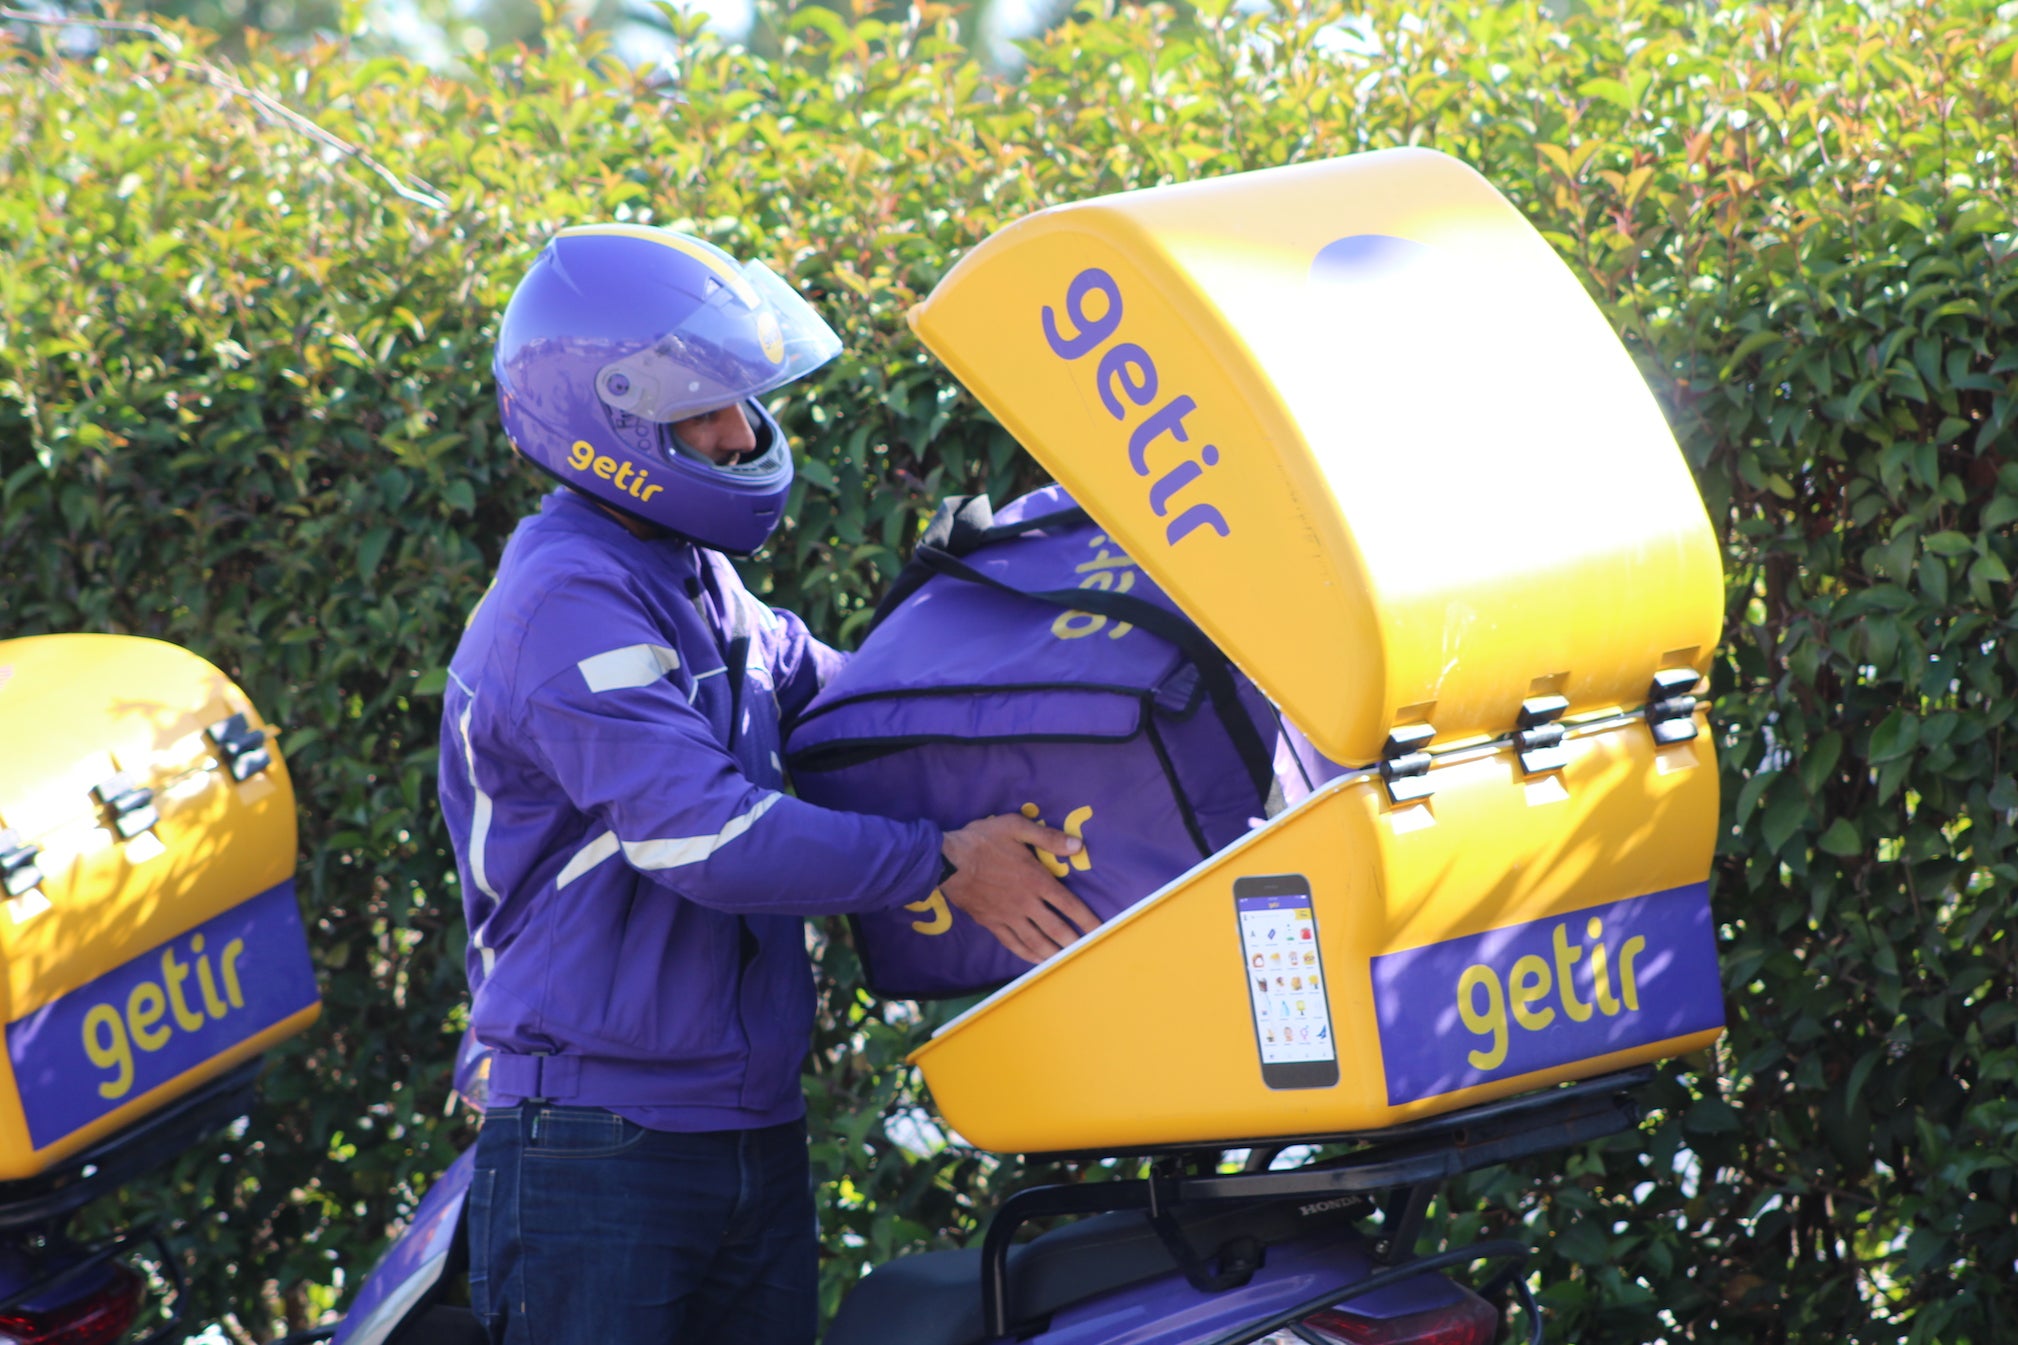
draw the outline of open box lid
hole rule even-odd
[[[918,336],[1326,754],[1349,764],[1375,761],[1395,726],[1429,723],[1439,744],[1511,731],[1528,697],[1563,696],[1571,718],[1644,703],[1657,670],[1705,667],[1721,626],[1722,585],[1717,543],[1683,457],[1638,370],[1576,278],[1514,207],[1470,167],[1436,152],[1406,148],[1132,192],[1042,211],[1006,227],[972,250],[910,316]]]

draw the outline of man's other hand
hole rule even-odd
[[[1049,873],[1032,852],[1031,846],[1062,857],[1080,851],[1083,841],[1020,814],[1000,814],[979,820],[943,836],[942,852],[959,871],[940,888],[947,900],[977,921],[1015,955],[1035,964],[1058,952],[1100,923],[1087,906]]]

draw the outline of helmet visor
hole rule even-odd
[[[832,359],[842,349],[839,337],[793,288],[759,262],[751,261],[736,270],[707,275],[708,297],[683,320],[651,345],[604,366],[597,374],[597,392],[609,408],[643,420],[668,423],[757,397],[801,377]]]

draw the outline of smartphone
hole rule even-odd
[[[1234,881],[1234,894],[1243,965],[1264,1084],[1275,1089],[1335,1087],[1340,1076],[1329,1003],[1329,978],[1322,963],[1317,926],[1309,883],[1301,874],[1242,876]]]

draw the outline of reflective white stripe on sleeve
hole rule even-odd
[[[726,671],[726,667],[717,667],[694,675],[688,694],[688,699],[691,704],[699,693],[701,682],[706,678],[723,675]]]
[[[590,691],[595,693],[649,686],[680,666],[676,651],[666,646],[639,644],[602,653],[580,661],[578,665]]]
[[[619,841],[614,832],[604,831],[575,854],[556,879],[557,889],[563,889],[619,852]]]
[[[622,848],[630,863],[640,870],[660,870],[676,868],[702,861],[747,831],[755,821],[774,806],[783,795],[772,793],[747,812],[733,819],[717,835],[685,838],[666,838],[623,843]]]
[[[473,750],[469,732],[474,703],[473,699],[464,709],[458,725],[463,744],[468,775],[474,798],[470,845],[470,864],[472,876],[480,890],[494,902],[499,901],[499,895],[489,882],[484,857],[484,850],[493,815],[493,800],[478,784]]]
[[[478,786],[474,755],[469,730],[475,697],[458,677],[457,682],[471,697],[457,724],[463,745],[467,770],[474,798],[469,855],[471,874],[479,890],[491,900],[493,915],[501,899],[488,880],[484,851],[493,816],[494,806],[492,798]],[[472,942],[479,952],[483,974],[488,977],[494,967],[497,952],[483,939],[487,919],[471,931]]]

